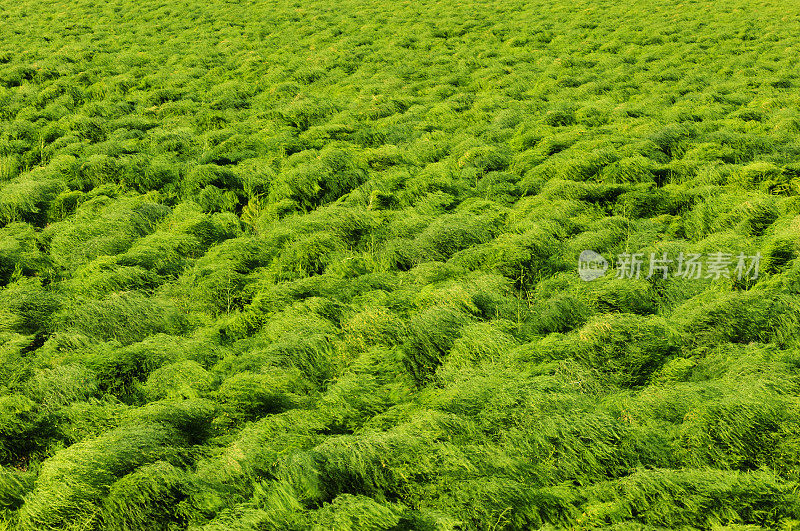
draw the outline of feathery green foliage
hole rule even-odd
[[[800,122],[797,62],[800,20],[787,2],[713,2],[554,0],[428,3],[305,0],[292,2],[121,2],[0,0],[0,530],[231,530],[794,529],[800,527],[800,313]],[[678,256],[730,254],[729,274],[675,275]],[[587,283],[575,269],[584,250],[594,250],[610,261],[606,275]],[[760,258],[758,276],[735,274],[740,255]],[[642,273],[629,279],[619,265],[632,253],[643,256]],[[647,269],[650,254],[674,260],[668,276]]]

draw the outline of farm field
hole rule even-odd
[[[239,531],[253,530],[800,529],[800,37],[800,1],[666,0],[262,1],[0,0],[0,531],[92,530]]]

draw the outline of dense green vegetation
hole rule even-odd
[[[0,530],[493,529],[800,529],[800,91],[800,15],[785,2],[730,0],[568,0],[430,2],[161,0],[157,2],[0,0]],[[621,253],[762,253],[759,278],[613,278],[584,282],[577,276],[578,255],[587,248],[611,257]]]

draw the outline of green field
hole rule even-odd
[[[247,530],[800,529],[800,24],[800,2],[727,0],[263,1],[0,0],[0,530],[146,530],[243,531]],[[598,279],[583,280],[588,249]]]

